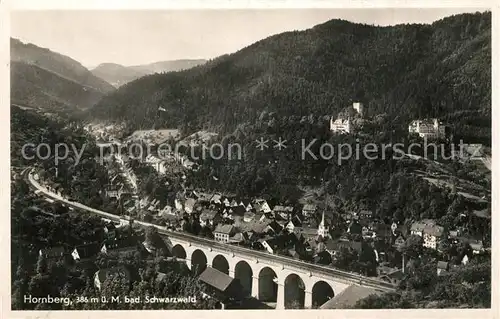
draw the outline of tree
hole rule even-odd
[[[41,275],[43,275],[47,273],[47,267],[48,267],[46,258],[43,253],[38,256],[37,267],[37,273]]]
[[[332,263],[332,265],[341,269],[347,270],[350,271],[354,270],[357,266],[358,255],[357,252],[351,249],[345,248],[344,247],[339,250],[339,252],[335,254],[334,259]]]
[[[407,256],[411,258],[417,258],[421,255],[423,248],[423,239],[421,236],[417,235],[410,235],[406,240],[404,244],[400,247],[400,252]]]
[[[360,254],[359,255],[358,260],[362,273],[363,273],[367,276],[372,276],[377,275],[377,265],[376,256],[374,250],[369,246],[365,243],[363,243],[363,247]]]
[[[445,236],[439,241],[438,246],[438,251],[440,251],[446,258],[448,260],[450,259],[450,255],[452,251],[452,246],[450,240]]]

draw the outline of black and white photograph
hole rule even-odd
[[[4,304],[13,311],[67,311],[110,310],[218,310],[445,309],[492,309],[492,7],[442,8],[281,8],[113,10],[14,10],[9,13],[10,90],[10,255],[5,254],[11,295]]]

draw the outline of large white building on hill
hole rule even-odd
[[[340,133],[344,133],[348,134],[351,133],[352,129],[352,124],[350,120],[351,119],[346,119],[338,118],[335,120],[333,120],[333,116],[330,121],[330,130],[333,132]]]
[[[445,125],[436,118],[428,119],[416,120],[412,121],[409,126],[409,133],[414,133],[418,134],[421,138],[444,138],[445,136],[446,125]]]
[[[351,118],[348,116],[340,116],[335,119],[331,116],[330,123],[330,131],[337,133],[345,134],[349,134],[354,133],[354,127]],[[362,116],[364,111],[364,107],[362,103],[358,102],[354,102],[352,106],[353,109],[361,116]]]

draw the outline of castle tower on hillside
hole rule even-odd
[[[325,217],[324,212],[323,210],[322,217],[322,218],[320,223],[318,227],[317,235],[322,237],[325,238],[329,237],[329,229],[325,224]]]
[[[364,110],[364,105],[362,103],[358,102],[354,102],[353,105],[353,107],[357,112],[360,116],[363,116]]]

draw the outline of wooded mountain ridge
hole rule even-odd
[[[47,110],[61,112],[69,112],[79,109],[87,108],[97,103],[104,94],[115,89],[110,84],[95,76],[76,60],[48,49],[42,48],[30,43],[26,44],[16,39],[11,38],[10,44],[11,60],[11,103]]]
[[[281,33],[259,41],[233,54],[222,56],[194,68],[179,72],[149,75],[121,87],[101,100],[90,112],[91,117],[116,121],[126,121],[132,129],[158,127],[182,127],[187,133],[202,129],[225,133],[233,131],[240,123],[257,121],[263,112],[273,113],[282,118],[293,116],[314,116],[335,115],[354,101],[364,102],[367,116],[385,114],[394,119],[396,125],[406,126],[411,119],[425,117],[437,117],[453,122],[462,131],[474,134],[479,131],[488,138],[491,125],[491,12],[463,14],[448,17],[430,24],[408,24],[384,27],[353,23],[342,20],[332,20],[307,30]],[[159,107],[167,110],[159,113]]]

